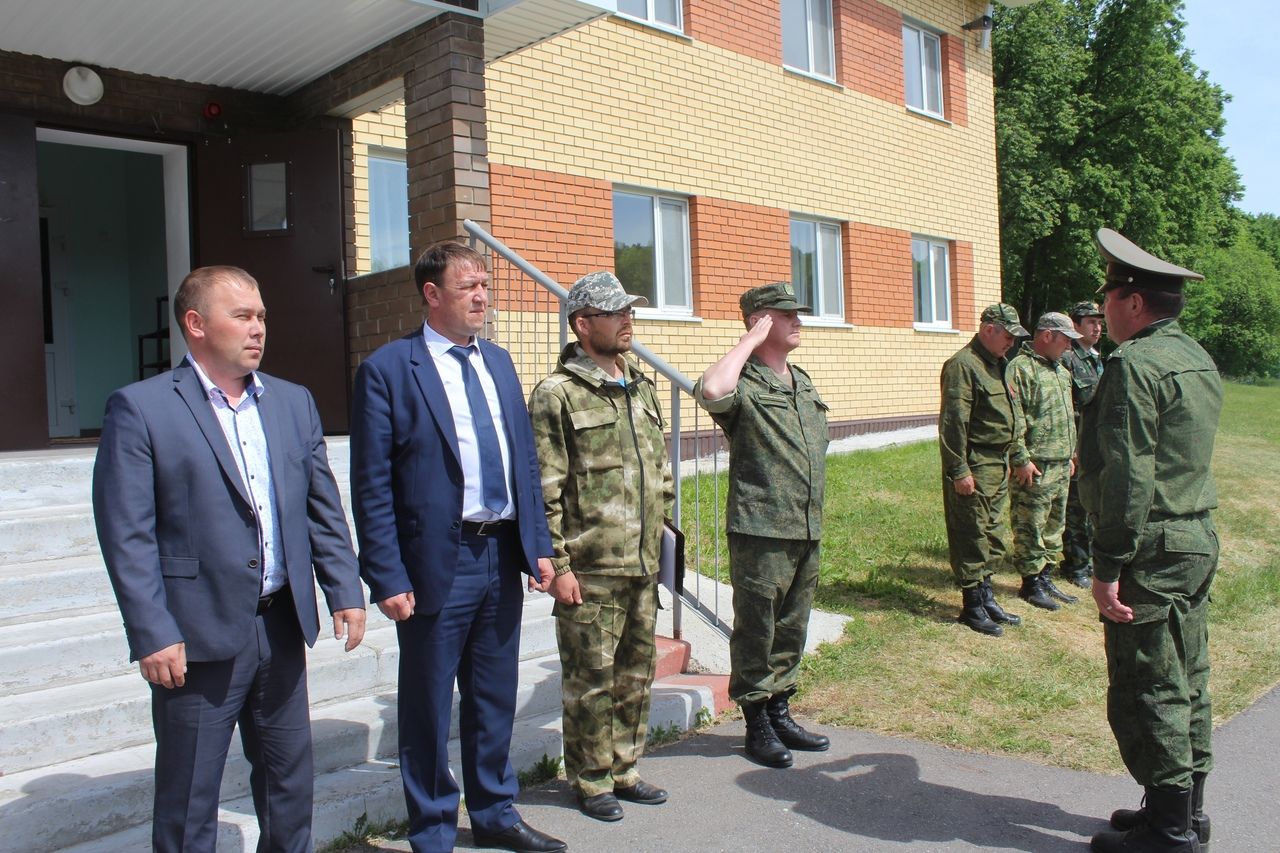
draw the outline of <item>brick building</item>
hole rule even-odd
[[[564,285],[589,269],[617,268],[628,287],[651,298],[636,327],[646,344],[694,376],[742,333],[735,298],[748,285],[789,278],[816,307],[801,355],[843,426],[933,418],[938,366],[974,328],[978,311],[1000,293],[991,56],[979,21],[989,8],[979,0],[419,0],[376,0],[355,6],[335,0],[231,1],[165,21],[146,0],[103,6],[64,0],[0,0],[0,260],[8,309],[0,319],[0,359],[27,377],[0,421],[0,449],[43,447],[58,437],[93,437],[108,391],[182,354],[181,339],[167,332],[163,301],[193,264],[240,263],[260,278],[274,325],[265,368],[313,387],[329,431],[344,432],[350,375],[364,354],[422,322],[407,263],[426,243],[460,234],[462,219],[473,219]],[[548,314],[529,294],[508,294],[503,312]],[[523,378],[534,382],[544,365],[526,364]]]

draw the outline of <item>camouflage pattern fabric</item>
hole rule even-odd
[[[964,588],[975,586],[1004,565],[1006,553],[1005,514],[1008,490],[1008,451],[1019,425],[1019,411],[1005,377],[1007,362],[992,355],[976,337],[944,363],[941,373],[941,408],[939,418],[939,445],[941,454],[943,502],[951,566],[957,583]],[[954,481],[973,475],[976,489],[974,495],[960,496],[954,491]]]
[[[1087,513],[1080,501],[1078,477],[1073,477],[1070,482],[1066,504],[1066,514],[1062,540],[1063,555],[1059,567],[1059,574],[1066,577],[1075,574],[1092,574],[1092,547],[1093,529]]]
[[[944,514],[948,541],[950,564],[958,586],[967,588],[979,585],[984,578],[1005,567],[1007,559],[1007,531],[1005,522],[1009,479],[1006,459],[1003,454],[993,454],[985,459],[979,453],[970,456],[969,470],[975,481],[975,492],[967,496],[957,495],[950,479],[943,478]]]
[[[641,781],[636,766],[645,748],[656,652],[654,635],[657,605],[656,579],[575,573],[584,599],[582,605],[570,606],[557,602],[553,609],[562,668],[563,734],[565,772],[570,785],[587,798]]]
[[[1079,498],[1078,472],[1070,484],[1067,498],[1066,519],[1063,535],[1063,557],[1060,565],[1059,574],[1066,576],[1092,573],[1092,526]],[[1092,400],[1103,369],[1101,357],[1073,342],[1072,347],[1063,355],[1062,363],[1071,371],[1073,400],[1077,432],[1079,431],[1083,406]]]
[[[1006,368],[1006,379],[1012,390],[1015,407],[1019,409],[1010,455],[1010,466],[1016,468],[1024,466],[1027,462],[1056,461],[1069,460],[1075,454],[1076,434],[1070,373],[1060,362],[1052,362],[1039,355],[1029,343],[1025,343]]]
[[[536,386],[530,396],[529,407],[541,473],[541,483],[553,550],[552,561],[558,571],[636,576],[657,573],[663,520],[673,499],[673,486],[665,446],[662,417],[652,381],[624,359],[625,387],[607,376],[574,342],[566,347],[555,372]]]
[[[790,540],[753,536],[730,532],[728,538],[733,598],[734,626],[730,641],[731,674],[729,688],[730,698],[737,703],[765,701],[795,688],[806,640],[810,611],[819,580],[820,546],[818,541]]]
[[[1023,486],[1013,479],[1010,484],[1010,513],[1013,545],[1009,560],[1011,567],[1025,577],[1039,573],[1043,568],[1055,566],[1061,558],[1063,532],[1067,494],[1070,478],[1070,461],[1043,461],[1036,463],[1043,473],[1029,486]]]
[[[1137,782],[1145,786],[1190,787],[1192,774],[1206,772],[1212,767],[1207,604],[1220,546],[1209,513],[1218,504],[1210,466],[1222,400],[1222,382],[1210,357],[1171,320],[1161,320],[1121,344],[1110,357],[1094,398],[1083,410],[1080,453],[1080,494],[1095,527],[1094,562],[1096,580],[1119,583],[1119,599],[1134,610],[1134,622],[1122,624],[1103,620],[1109,677],[1108,716],[1124,762]]]
[[[706,400],[700,379],[694,388],[694,397],[724,431],[731,451],[725,528],[730,532],[783,539],[820,540],[825,478],[826,451],[829,441],[826,405],[806,372],[794,365],[790,366],[794,387],[789,387],[768,367],[752,355],[745,364],[735,390],[719,400]]]

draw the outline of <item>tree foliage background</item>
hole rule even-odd
[[[1206,282],[1189,288],[1185,327],[1203,342],[1228,376],[1280,375],[1280,224],[1274,216],[1249,217],[1232,206],[1243,190],[1239,176],[1222,144],[1223,106],[1229,96],[1195,65],[1183,41],[1182,3],[1172,0],[1043,0],[1018,9],[997,8],[993,42],[1004,295],[1027,319],[1093,296],[1105,269],[1093,240],[1097,227],[1112,227],[1153,253],[1206,274]]]

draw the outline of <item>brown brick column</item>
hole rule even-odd
[[[406,122],[406,151],[409,181],[410,243],[415,256],[432,243],[464,234],[462,221],[469,218],[489,229],[491,221],[484,81],[483,24],[474,18],[450,12],[431,22],[437,24],[422,36],[423,42],[404,78]]]

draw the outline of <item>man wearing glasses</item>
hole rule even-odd
[[[663,521],[674,497],[663,432],[664,425],[653,382],[623,356],[631,350],[633,306],[649,304],[644,297],[630,295],[609,271],[587,274],[575,283],[567,298],[570,325],[578,341],[565,347],[555,371],[532,391],[529,406],[542,476],[541,485],[552,543],[555,577],[551,584],[562,668],[563,736],[566,775],[585,815],[605,822],[623,818],[621,801],[654,805],[666,802],[667,791],[642,780],[636,766],[645,746],[655,659],[656,586]]]

